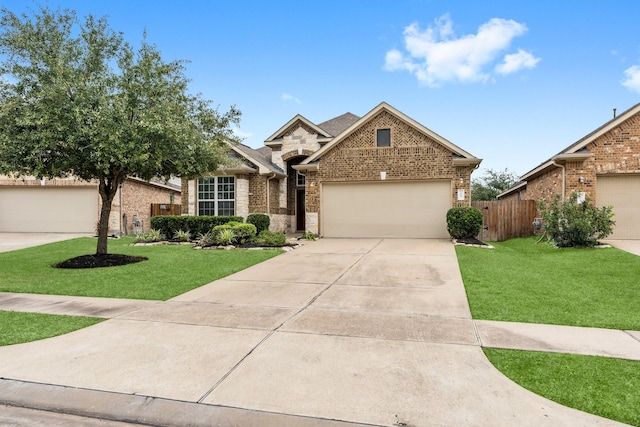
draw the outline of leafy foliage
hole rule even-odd
[[[191,237],[191,233],[189,231],[179,230],[174,234],[174,238],[182,242],[186,242],[190,241]]]
[[[267,246],[278,247],[282,246],[286,244],[286,235],[282,233],[274,232],[268,230],[264,230],[258,234],[257,243],[262,246]]]
[[[519,177],[514,173],[510,172],[506,169],[503,171],[495,171],[492,169],[487,169],[482,177],[472,180],[471,189],[471,199],[480,201],[489,200],[495,200],[497,195],[503,192],[511,187],[519,181]]]
[[[165,239],[160,230],[151,229],[147,233],[139,234],[135,237],[135,243],[148,243],[157,242]]]
[[[447,223],[447,230],[452,238],[475,238],[479,233],[481,229],[483,221],[482,213],[478,208],[472,207],[457,207],[449,210],[446,215]]]
[[[232,221],[238,222],[242,222],[242,217],[238,216],[155,216],[151,218],[151,228],[158,229],[166,236],[175,236],[178,231],[182,230],[190,232],[192,236],[199,236],[212,230],[216,226],[225,224]]]
[[[215,245],[217,241],[214,237],[212,230],[199,235],[198,241],[198,245],[202,247],[209,247]]]
[[[214,227],[212,232],[215,239],[219,239],[220,234],[226,230],[232,230],[234,235],[232,242],[237,243],[243,244],[256,235],[256,227],[252,224],[243,223],[239,222],[231,221],[226,224],[217,226]]]
[[[539,206],[542,213],[543,223],[543,229],[546,237],[559,247],[585,246],[594,247],[600,239],[604,239],[613,232],[614,225],[612,207],[597,207],[590,203],[590,198],[586,197],[583,201],[578,202],[578,194],[573,192],[567,200],[561,200],[560,195],[556,194],[551,202],[545,206],[544,202],[539,202]]]
[[[225,245],[231,245],[236,238],[236,235],[233,229],[229,228],[225,228],[225,229],[218,230],[218,231],[215,235],[215,240],[220,244]],[[227,227],[225,226],[219,226],[222,227]]]
[[[107,253],[108,220],[113,199],[120,185],[128,175],[146,179],[175,175],[192,176],[216,168],[227,161],[227,143],[235,141],[230,126],[239,122],[240,112],[233,107],[226,113],[221,113],[198,95],[189,94],[184,61],[164,62],[157,48],[144,39],[137,51],[123,39],[123,35],[109,28],[107,19],[88,16],[82,23],[73,11],[39,7],[33,15],[16,15],[3,7],[0,19],[0,73],[4,77],[0,90],[0,172],[49,178],[72,176],[87,180],[97,180],[102,201],[99,226],[97,254]]]
[[[258,234],[265,230],[268,230],[270,225],[270,219],[268,215],[258,213],[248,214],[246,221],[247,223],[255,225],[257,230]]]

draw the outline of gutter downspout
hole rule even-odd
[[[564,165],[558,164],[554,159],[553,161],[553,165],[557,166],[562,168],[562,198],[564,201],[566,190],[565,191],[566,186],[566,166]]]
[[[271,177],[267,177],[266,186],[267,186],[266,197],[267,198],[266,203],[266,214],[270,216],[270,186],[269,184],[272,179],[276,178],[277,174],[274,172]]]

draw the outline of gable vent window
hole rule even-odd
[[[390,129],[386,128],[387,129],[377,129],[377,147],[390,147],[391,143],[391,138]]]

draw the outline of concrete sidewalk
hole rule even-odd
[[[106,322],[56,338],[0,348],[0,401],[29,406],[60,407],[73,414],[97,416],[118,421],[173,425],[273,425],[344,425],[349,422],[364,425],[532,425],[621,425],[615,422],[567,408],[522,389],[498,372],[483,355],[481,345],[540,347],[547,351],[573,350],[584,355],[606,350],[608,356],[640,359],[640,345],[638,332],[571,329],[567,334],[565,327],[472,321],[453,246],[446,240],[349,240],[323,239],[163,303],[122,305],[110,313]],[[42,309],[61,310],[65,302],[36,300]],[[0,302],[19,310],[20,303],[5,294]],[[101,301],[81,299],[94,314]],[[19,295],[27,306],[29,297]]]

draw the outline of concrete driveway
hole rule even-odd
[[[496,370],[484,356],[471,318],[452,242],[445,240],[357,240],[323,239],[167,301],[141,307],[89,328],[43,341],[0,348],[0,377],[10,380],[0,384],[0,393],[49,403],[56,408],[78,405],[119,421],[153,422],[159,425],[341,425],[345,422],[379,426],[513,426],[597,426],[621,424],[558,405],[518,386]]]
[[[610,245],[614,247],[628,252],[636,255],[640,256],[640,240],[606,240],[602,242]]]
[[[69,233],[14,233],[0,232],[0,252],[4,252],[56,242],[79,237],[87,236],[87,234]]]

